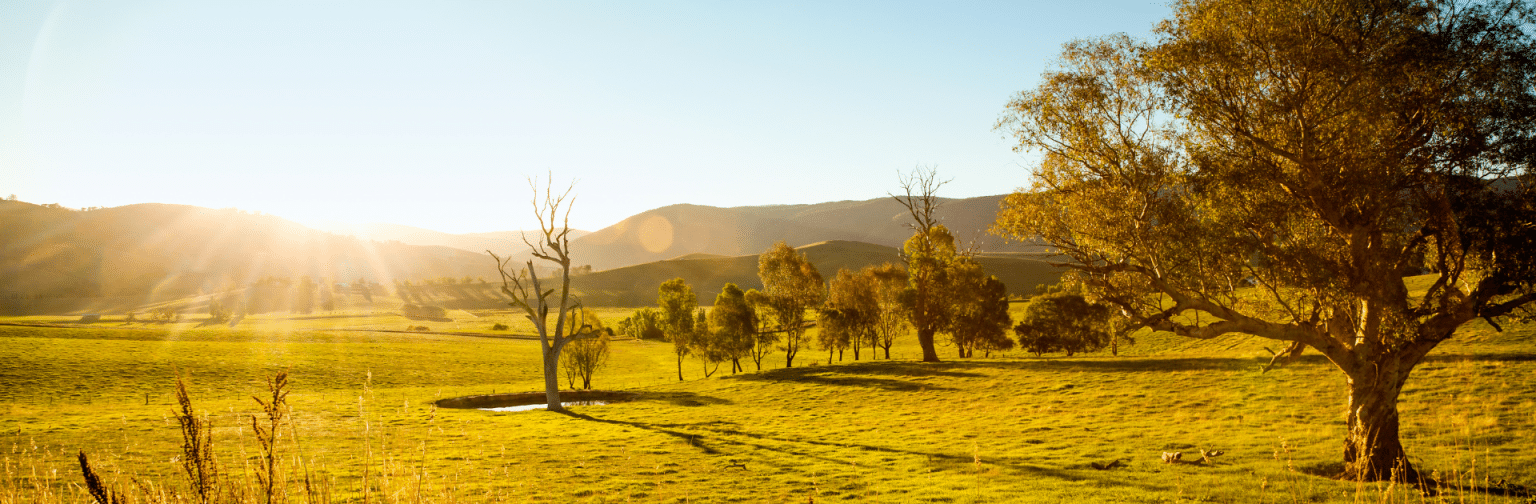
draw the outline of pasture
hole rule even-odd
[[[826,364],[827,353],[807,349],[785,370],[782,353],[770,354],[763,371],[704,378],[700,362],[689,358],[680,384],[669,342],[618,341],[593,387],[637,392],[635,402],[572,408],[572,414],[436,409],[431,402],[442,397],[541,389],[536,343],[514,336],[528,333],[527,323],[505,312],[451,310],[452,322],[410,320],[383,310],[355,310],[317,315],[266,315],[249,318],[234,327],[198,323],[128,324],[113,316],[91,325],[59,317],[8,318],[0,328],[0,439],[4,446],[0,502],[89,502],[74,455],[83,449],[111,485],[131,496],[187,487],[176,461],[182,450],[172,395],[176,373],[186,376],[194,406],[213,422],[216,458],[227,481],[251,486],[257,453],[250,420],[268,377],[281,369],[290,372],[292,425],[278,441],[291,502],[303,502],[306,471],[314,494],[340,502],[1527,502],[1507,491],[1536,485],[1536,328],[1517,324],[1500,333],[1472,324],[1416,371],[1401,399],[1404,442],[1417,465],[1448,484],[1437,496],[1386,483],[1354,484],[1325,478],[1341,465],[1345,391],[1343,376],[1315,354],[1261,375],[1265,341],[1241,338],[1202,342],[1146,335],[1119,355],[1035,358],[1021,353],[957,361],[941,346],[942,363],[924,365],[910,336],[893,349],[894,359]],[[1177,450],[1197,459],[1199,449],[1225,451],[1208,464],[1164,464],[1160,453]],[[631,309],[601,309],[604,320],[617,321]],[[412,324],[429,326],[428,333],[403,331]],[[1091,466],[1117,460],[1118,467],[1101,471]],[[510,332],[489,330],[495,322],[512,325]]]

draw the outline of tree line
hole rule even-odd
[[[746,371],[744,360],[760,371],[767,355],[783,351],[785,367],[792,367],[802,351],[813,348],[826,352],[827,364],[851,354],[853,360],[891,356],[890,350],[898,337],[924,326],[948,338],[960,359],[1015,349],[1013,335],[1024,348],[1034,353],[1093,351],[1119,341],[1110,307],[1087,301],[1080,292],[1058,286],[1044,290],[1026,308],[1024,318],[1015,326],[1009,311],[1009,300],[1005,284],[985,272],[972,255],[958,249],[951,233],[941,224],[935,224],[926,232],[915,233],[902,249],[906,264],[883,263],[853,271],[843,268],[828,282],[806,256],[781,241],[759,255],[759,277],[765,288],[745,290],[728,282],[715,297],[712,309],[700,306],[698,295],[682,277],[666,281],[658,287],[657,307],[642,308],[616,324],[616,333],[637,339],[665,340],[673,343],[678,379],[684,380],[684,363],[690,355],[700,361],[704,377],[711,377],[725,364],[734,373]],[[819,328],[813,340],[808,329]]]

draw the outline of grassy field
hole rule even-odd
[[[409,320],[386,311],[357,310],[322,315],[252,317],[233,328],[190,321],[161,325],[108,321],[84,326],[49,317],[0,319],[0,351],[0,440],[4,450],[0,502],[88,502],[74,455],[84,449],[112,485],[134,496],[158,489],[184,491],[187,481],[176,462],[182,443],[173,411],[175,374],[187,375],[194,405],[213,422],[216,455],[228,480],[250,487],[258,452],[249,422],[268,375],[289,370],[294,427],[279,442],[295,503],[305,468],[333,501],[368,502],[1173,502],[1528,502],[1466,487],[1536,484],[1536,328],[1471,325],[1417,370],[1401,400],[1404,442],[1419,467],[1456,486],[1432,497],[1392,485],[1343,483],[1321,476],[1341,466],[1345,392],[1343,376],[1315,355],[1262,375],[1265,342],[1248,337],[1204,342],[1146,335],[1119,355],[1032,358],[1022,354],[923,365],[910,338],[894,350],[896,359],[827,365],[825,352],[804,351],[792,369],[782,369],[783,354],[771,355],[764,371],[704,378],[698,361],[686,362],[687,381],[678,382],[670,343],[620,341],[593,386],[636,392],[635,402],[572,408],[573,414],[434,409],[435,398],[541,389],[536,343],[517,337],[529,327],[508,313],[450,311],[451,322]],[[1225,450],[1209,465],[1163,464],[1162,451]],[[630,309],[602,309],[605,320],[618,320]],[[1115,460],[1123,466],[1101,471],[1090,466]],[[403,332],[411,325],[428,325],[430,333]]]

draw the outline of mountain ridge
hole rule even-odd
[[[515,231],[455,235],[401,225],[381,225],[393,231],[422,234],[421,245],[397,240],[379,241],[321,231],[276,216],[233,209],[213,209],[177,204],[147,203],[84,210],[0,200],[0,312],[24,311],[22,300],[114,297],[148,302],[228,289],[266,278],[312,277],[315,281],[388,283],[452,278],[499,279],[494,262],[483,251],[441,243],[443,235],[506,241]],[[755,256],[780,240],[817,255],[829,249],[819,266],[828,277],[844,266],[856,269],[876,261],[897,261],[896,251],[911,233],[905,208],[891,198],[806,204],[721,207],[691,204],[670,205],[636,214],[616,224],[571,239],[573,266],[592,266],[594,271],[574,282],[611,294],[610,299],[638,299],[654,294],[657,275],[671,268],[700,278],[700,289],[718,289],[715,279],[728,279],[746,288],[756,284]],[[1000,196],[943,200],[938,214],[960,240],[970,242],[986,261],[1001,261],[985,255],[1018,255],[1038,248],[1029,244],[1012,244],[984,233],[995,217]],[[1011,289],[1032,289],[1036,280],[1050,276],[1030,273],[1006,281]],[[708,275],[692,271],[714,261],[721,271]],[[1026,263],[997,264],[1000,273],[1019,268]],[[525,249],[511,253],[517,265],[529,256]],[[636,266],[644,267],[611,275],[608,271]],[[1044,271],[1032,264],[1023,270]]]

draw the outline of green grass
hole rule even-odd
[[[1238,338],[1205,342],[1147,335],[1121,355],[1031,358],[1017,352],[1003,357],[923,364],[910,337],[895,349],[897,360],[825,365],[826,352],[806,350],[793,369],[782,369],[783,353],[770,355],[766,372],[703,378],[698,361],[685,362],[686,382],[678,383],[670,343],[616,341],[610,365],[598,374],[594,387],[639,392],[636,402],[572,408],[574,415],[433,409],[430,402],[440,397],[541,389],[536,342],[504,336],[528,333],[527,322],[505,312],[449,313],[454,322],[414,321],[381,311],[356,310],[328,315],[251,317],[234,328],[186,322],[163,325],[107,323],[65,327],[0,326],[0,448],[4,448],[0,502],[86,501],[73,453],[84,449],[115,485],[132,490],[135,481],[185,488],[175,462],[181,442],[172,412],[174,375],[189,375],[193,403],[213,421],[218,458],[231,477],[249,479],[257,451],[249,422],[267,375],[289,369],[296,434],[280,441],[288,468],[308,465],[333,488],[336,501],[360,501],[366,470],[372,502],[511,502],[1172,502],[1524,502],[1479,492],[1449,491],[1433,498],[1384,484],[1355,485],[1315,475],[1337,470],[1342,454],[1345,388],[1342,375],[1316,355],[1262,375],[1265,341]],[[1400,400],[1405,444],[1418,466],[1451,482],[1509,482],[1536,487],[1536,337],[1531,326],[1507,327],[1503,334],[1473,323],[1417,370]],[[1203,449],[1225,450],[1212,466],[1170,465],[1159,461],[1161,452]],[[410,325],[489,336],[392,332]],[[44,325],[73,319],[34,317],[0,321]],[[1089,463],[1125,460],[1125,467],[1099,472]],[[604,309],[605,320],[618,320],[628,309]],[[513,326],[509,331],[490,331],[495,322]]]

